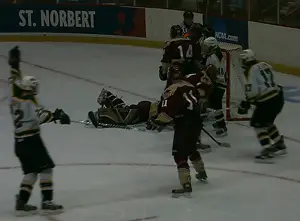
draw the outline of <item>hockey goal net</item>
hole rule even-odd
[[[228,75],[227,82],[227,86],[226,93],[224,97],[225,109],[225,115],[227,121],[242,121],[249,120],[249,115],[240,115],[237,113],[240,102],[245,99],[244,89],[245,85],[245,77],[243,73],[243,70],[240,65],[239,59],[239,55],[242,50],[242,46],[234,44],[226,43],[220,43],[221,48],[224,56],[226,60],[226,70]]]

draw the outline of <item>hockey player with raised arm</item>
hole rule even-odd
[[[216,131],[217,136],[227,136],[227,129],[224,116],[223,109],[222,101],[226,90],[227,84],[226,61],[222,53],[217,41],[215,37],[209,37],[204,40],[202,46],[203,53],[206,59],[205,66],[212,65],[218,70],[214,83],[214,86],[209,98],[209,104],[210,108],[214,110],[214,114],[215,122],[213,125]]]
[[[70,118],[60,109],[56,109],[54,113],[39,106],[35,96],[38,91],[38,82],[33,76],[22,76],[20,70],[20,51],[17,46],[9,52],[9,64],[11,67],[10,83],[12,88],[12,94],[10,100],[10,107],[14,125],[14,129],[15,145],[14,144],[15,153],[19,160],[24,174],[23,179],[21,183],[19,192],[16,197],[16,202],[15,211],[17,216],[22,216],[31,215],[37,213],[37,207],[29,204],[28,203],[31,193],[39,175],[41,192],[42,197],[41,210],[43,214],[57,214],[62,212],[63,206],[53,203],[53,169],[55,165],[48,152],[40,136],[40,124],[42,124],[58,120],[62,124],[70,124]]]
[[[257,161],[267,161],[275,156],[279,154],[281,155],[286,153],[286,148],[283,137],[279,132],[274,122],[277,116],[281,111],[284,105],[284,100],[282,88],[281,86],[277,85],[274,79],[274,72],[272,66],[264,62],[257,61],[254,53],[251,49],[243,50],[240,56],[241,62],[247,82],[245,88],[246,101],[242,101],[238,110],[239,114],[246,114],[251,105],[256,106],[251,118],[250,124],[254,129],[257,135],[257,137],[263,149],[260,154],[255,157]]]
[[[188,161],[189,159],[191,161],[197,173],[196,178],[201,181],[206,182],[207,177],[203,161],[200,154],[197,150],[197,142],[202,126],[202,120],[200,114],[199,94],[197,89],[185,79],[183,67],[180,63],[176,62],[169,67],[169,75],[172,80],[171,84],[165,89],[162,95],[161,100],[159,103],[157,115],[153,116],[148,122],[147,129],[152,130],[160,129],[165,125],[169,124],[173,121],[174,125],[174,133],[172,153],[177,166],[178,175],[181,186],[181,188],[172,190],[173,197],[179,197],[182,195],[189,195],[192,191],[190,171]]]

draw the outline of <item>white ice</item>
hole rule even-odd
[[[204,142],[213,145],[213,152],[203,155],[207,168],[209,183],[205,185],[193,181],[193,199],[172,199],[169,194],[171,189],[178,186],[177,173],[171,155],[172,132],[157,134],[117,129],[91,129],[78,124],[63,126],[56,124],[43,125],[42,136],[53,158],[58,165],[55,170],[55,200],[66,207],[65,213],[54,217],[42,217],[38,216],[23,218],[24,221],[48,220],[61,221],[136,221],[141,220],[174,221],[251,221],[255,220],[268,221],[300,221],[300,196],[299,131],[299,104],[287,103],[277,121],[280,131],[291,139],[286,140],[289,152],[287,156],[276,160],[275,164],[269,165],[253,163],[253,157],[260,149],[252,129],[235,124],[229,124],[229,136],[221,140],[231,143],[232,149],[219,148],[204,135]],[[117,46],[83,44],[35,43],[19,43],[24,60],[33,64],[22,64],[23,74],[36,76],[40,81],[40,93],[39,98],[45,106],[53,109],[57,107],[62,108],[75,120],[85,120],[88,111],[98,108],[96,99],[103,86],[122,97],[129,103],[148,98],[154,99],[159,97],[164,85],[159,81],[157,71],[162,50]],[[11,120],[6,100],[0,104],[0,139],[1,143],[0,166],[0,221],[19,220],[13,216],[14,200],[22,174],[19,168],[19,164],[14,154]],[[9,71],[5,56],[14,43],[0,43],[0,79],[7,79]],[[277,79],[282,84],[300,87],[300,78],[282,75],[278,75]],[[37,184],[33,194],[32,203],[39,204],[40,200],[39,188]],[[0,81],[0,102],[7,94],[6,86]]]

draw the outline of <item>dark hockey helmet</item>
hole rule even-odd
[[[189,11],[185,11],[183,15],[184,19],[188,18],[193,19],[194,17],[194,16],[193,12]]]
[[[183,33],[182,28],[181,29],[180,25],[172,25],[170,31],[170,38],[173,39],[179,36],[182,37]]]
[[[203,28],[201,24],[199,23],[193,23],[190,28],[189,33],[190,39],[197,41],[203,36]]]
[[[183,63],[181,62],[175,62],[171,64],[168,70],[168,75],[171,80],[178,80],[184,76],[184,70]]]

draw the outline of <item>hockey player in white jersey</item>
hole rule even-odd
[[[16,202],[15,211],[17,216],[22,216],[31,215],[37,213],[37,207],[29,204],[28,203],[30,196],[39,174],[41,193],[42,197],[41,210],[42,214],[57,214],[63,211],[63,206],[52,203],[53,197],[53,169],[55,165],[48,152],[40,136],[40,124],[51,122],[58,120],[62,124],[70,124],[70,118],[60,109],[58,109],[53,113],[39,106],[35,96],[38,91],[38,82],[33,76],[26,76],[22,77],[19,67],[20,61],[20,50],[16,47],[10,51],[9,58],[9,63],[11,67],[11,73],[10,82],[12,89],[12,95],[10,101],[10,105],[14,126],[14,131],[15,143],[14,147],[15,153],[19,160],[24,174],[23,180],[20,185],[20,190],[16,197]]]
[[[242,101],[238,110],[239,114],[246,114],[251,105],[255,105],[256,107],[252,115],[250,124],[254,129],[260,143],[263,148],[259,155],[254,158],[259,161],[267,161],[275,156],[279,154],[281,155],[286,153],[286,148],[283,137],[279,132],[274,122],[277,116],[281,111],[284,105],[284,100],[282,88],[281,86],[277,85],[274,79],[274,72],[271,66],[264,62],[257,61],[253,51],[249,49],[242,51],[240,57],[241,61],[247,81],[245,88],[246,101]]]
[[[215,37],[208,37],[203,41],[202,46],[202,51],[205,57],[205,66],[211,65],[215,66],[218,70],[214,84],[214,86],[209,98],[209,107],[214,110],[214,117],[216,122],[213,125],[216,131],[217,136],[227,136],[227,129],[224,116],[222,104],[223,97],[225,93],[227,84],[226,62],[225,58],[224,58],[220,48],[217,41]]]

